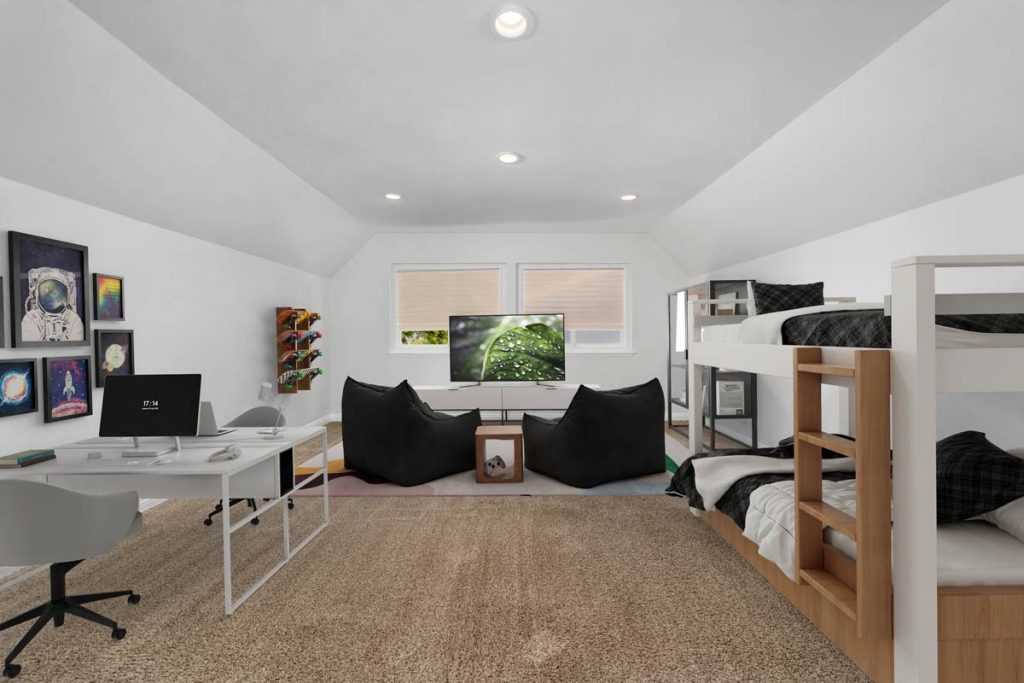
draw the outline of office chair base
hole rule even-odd
[[[223,512],[223,506],[222,502],[217,502],[213,511],[204,519],[203,524],[206,526],[212,526],[214,516]],[[257,509],[256,499],[230,499],[229,503],[229,507],[244,501],[253,512]],[[259,518],[257,517],[249,521],[253,525],[259,525]]]
[[[126,629],[119,627],[116,622],[83,606],[93,602],[104,601],[120,597],[127,597],[129,604],[138,604],[142,597],[132,590],[68,596],[66,594],[66,574],[81,562],[80,561],[56,563],[50,566],[50,578],[51,600],[0,624],[0,632],[34,619],[33,624],[4,660],[3,676],[8,679],[18,677],[22,668],[13,661],[51,620],[56,628],[64,625],[66,615],[72,615],[110,628],[113,640],[122,640],[126,634]]]

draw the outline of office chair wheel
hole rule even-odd
[[[289,499],[287,505],[288,503],[288,508],[289,510],[293,510],[295,506],[294,500],[290,499]]]
[[[213,521],[211,518],[208,518],[204,519],[203,524],[208,527],[213,525]]]
[[[141,600],[141,595],[137,594],[133,594],[128,597],[128,602],[134,605],[138,604]]]
[[[115,640],[122,640],[126,635],[126,629],[122,628],[114,628],[112,631],[112,638]]]
[[[3,670],[3,676],[6,678],[12,679],[16,677],[20,674],[21,670],[21,666],[13,663],[5,666]]]
[[[254,518],[253,518],[250,523],[255,526],[256,524],[257,526],[260,522],[260,521],[258,517]]]

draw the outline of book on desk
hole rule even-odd
[[[41,462],[47,461],[55,458],[55,453],[53,449],[48,449],[44,450],[29,450],[4,456],[0,456],[0,468],[13,468],[24,467]]]

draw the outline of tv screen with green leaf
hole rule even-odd
[[[564,314],[533,314],[528,315],[494,315],[452,316],[450,320],[449,339],[451,380],[461,382],[520,381],[565,381],[565,342]]]

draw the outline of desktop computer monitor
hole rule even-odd
[[[196,435],[199,421],[200,407],[201,374],[182,374],[178,375],[153,375],[109,376],[105,383],[100,428],[100,437],[176,437]],[[136,451],[135,456],[144,454]]]

